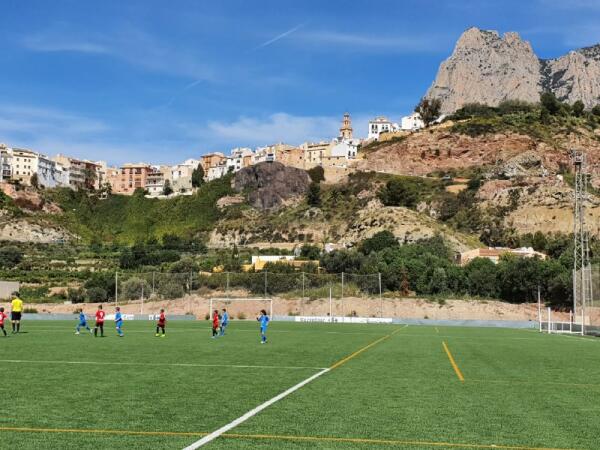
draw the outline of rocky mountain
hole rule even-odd
[[[574,50],[559,58],[546,60],[537,57],[529,42],[525,41],[516,33],[510,32],[500,36],[498,32],[470,28],[464,32],[459,39],[451,56],[441,64],[436,78],[425,96],[432,98],[439,98],[442,102],[442,112],[450,113],[468,103],[482,103],[494,106],[505,100],[521,100],[531,102],[537,102],[542,91],[551,90],[559,100],[572,103],[580,99],[588,109],[600,103],[600,45]]]

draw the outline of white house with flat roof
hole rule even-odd
[[[370,120],[368,124],[368,139],[374,139],[378,140],[381,133],[387,133],[397,131],[400,129],[399,125],[390,121],[387,117],[383,116],[379,116],[374,119]]]

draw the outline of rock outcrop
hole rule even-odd
[[[232,182],[232,187],[237,193],[248,192],[248,202],[254,207],[263,210],[275,209],[283,205],[285,201],[302,194],[306,192],[310,183],[310,178],[306,171],[296,168],[285,166],[278,162],[264,162],[253,166],[247,167],[237,172]]]
[[[521,100],[529,102],[537,102],[541,92],[548,90],[553,91],[559,100],[572,103],[580,99],[589,109],[600,102],[600,45],[576,50],[556,59],[544,60],[537,57],[528,41],[522,40],[518,34],[513,32],[500,36],[498,32],[469,28],[459,39],[451,56],[441,64],[436,78],[425,96],[432,98],[439,98],[442,102],[442,113],[450,113],[468,103],[481,103],[495,106],[505,100]]]

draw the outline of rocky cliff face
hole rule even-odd
[[[264,210],[277,208],[291,198],[305,193],[310,183],[310,179],[306,171],[299,169],[285,166],[279,162],[267,163],[266,162],[245,168],[237,172],[232,182],[232,186],[235,191],[240,193],[245,191],[249,191],[248,198],[249,203],[256,208]]]
[[[531,102],[538,102],[541,91],[550,90],[561,100],[571,103],[580,99],[589,109],[600,102],[600,45],[579,49],[557,59],[543,60],[536,56],[529,42],[522,40],[518,34],[511,32],[501,36],[496,32],[470,28],[459,39],[451,56],[441,64],[436,79],[425,96],[442,99],[442,112],[450,113],[467,103],[477,102],[494,106],[505,100],[521,100]]]

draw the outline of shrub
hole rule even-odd
[[[383,189],[379,193],[380,200],[387,206],[397,206],[414,207],[418,200],[418,191],[415,183],[403,179],[395,178],[388,181]]]
[[[36,308],[32,307],[25,307],[23,310],[24,313],[33,314],[37,314],[38,312],[38,310]]]
[[[248,317],[244,314],[246,313],[240,312],[237,316],[238,319],[240,320],[244,320]]]
[[[12,246],[2,246],[0,249],[0,268],[6,268],[11,269],[21,262],[23,258],[23,254],[19,248]]]
[[[108,299],[108,295],[106,290],[100,287],[92,287],[86,290],[87,296],[87,301],[90,302],[104,302]]]
[[[183,284],[178,282],[175,280],[168,280],[163,282],[159,283],[157,291],[158,291],[159,295],[166,299],[171,299],[180,298],[184,296],[185,290]]]
[[[148,297],[151,290],[148,283],[144,280],[140,278],[134,277],[124,281],[121,285],[120,290],[120,294],[123,298],[128,300],[141,299],[143,293],[145,297]]]
[[[67,292],[67,299],[73,303],[82,303],[84,302],[86,298],[86,294],[85,289],[81,288],[69,288]]]

